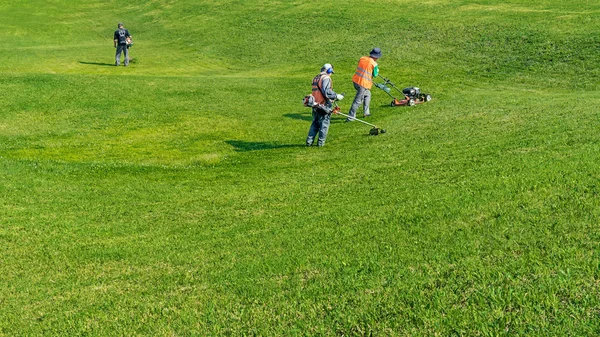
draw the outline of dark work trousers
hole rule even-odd
[[[318,135],[317,146],[324,146],[330,124],[331,117],[331,113],[319,108],[312,108],[312,116],[313,118],[306,141],[306,146],[312,146],[314,142],[314,138]]]
[[[120,59],[122,51],[125,57],[124,64],[126,67],[129,63],[129,54],[127,46],[127,44],[118,44],[116,50],[116,60],[115,65],[120,65]]]

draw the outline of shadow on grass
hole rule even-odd
[[[283,116],[288,118],[312,122],[312,115],[308,115],[300,113],[287,113],[289,114],[284,114]],[[338,117],[332,116],[331,121],[332,124],[342,123],[345,122],[345,117],[340,116]],[[311,125],[309,124],[308,123],[307,128]]]
[[[332,116],[331,121],[330,123],[333,124],[346,123],[346,117],[344,116]]]
[[[77,61],[81,64],[89,65],[104,66],[115,66],[115,64],[113,63],[109,63],[93,62]],[[129,61],[130,64],[134,64],[136,63],[136,59],[131,58]],[[123,66],[123,61],[121,61],[121,66]]]
[[[312,116],[311,114],[295,113],[287,113],[289,114],[284,114],[283,116],[288,118],[307,121],[312,121]]]
[[[79,61],[80,64],[92,65],[103,66],[115,66],[115,64],[113,63],[105,63],[93,62],[89,62]]]
[[[229,140],[225,142],[234,147],[236,151],[241,152],[276,149],[284,148],[305,147],[305,144],[279,144],[267,142],[252,142],[233,140]]]

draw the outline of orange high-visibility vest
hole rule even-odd
[[[358,63],[357,69],[352,79],[354,83],[355,83],[367,89],[371,89],[373,81],[373,69],[377,64],[374,59],[368,56],[363,56],[365,57],[361,57]]]
[[[324,104],[326,103],[326,99],[323,94],[322,91],[322,85],[323,79],[325,76],[329,77],[329,76],[322,74],[318,74],[320,75],[315,76],[312,82],[312,95],[315,99],[315,102],[319,104]],[[331,78],[330,77],[331,85],[333,85]]]

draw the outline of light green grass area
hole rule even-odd
[[[0,336],[600,336],[600,114],[600,37],[600,4],[587,0],[339,1],[127,1],[10,0],[0,5]],[[370,136],[366,125],[334,116],[325,148],[303,147],[312,116],[300,103],[322,63],[335,64],[334,90],[346,93],[341,112],[347,112],[355,92],[351,80],[358,59],[375,46],[383,48],[380,71],[400,87],[417,86],[434,97],[431,102],[413,107],[390,107],[391,97],[374,87],[370,121],[388,130],[384,135]],[[134,37],[131,66],[114,68],[113,31],[121,20]]]

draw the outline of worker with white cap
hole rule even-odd
[[[334,74],[334,68],[331,64],[327,63],[323,65],[320,73],[312,79],[312,95],[314,98],[315,104],[312,109],[312,115],[313,119],[308,134],[306,141],[306,146],[312,146],[314,142],[314,138],[318,135],[318,139],[317,144],[319,147],[324,146],[326,139],[330,123],[331,115],[333,111],[333,100],[343,100],[344,96],[336,93],[332,88],[332,83],[331,74]]]

